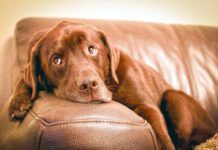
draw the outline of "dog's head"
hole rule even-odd
[[[115,72],[117,64],[115,64],[114,55],[103,32],[91,26],[79,23],[63,21],[51,29],[37,33],[30,44],[29,52],[30,52],[29,62],[24,72],[24,79],[26,83],[32,90],[32,100],[36,97],[38,89],[42,88],[50,92],[54,92],[55,95],[60,98],[84,103],[94,101],[98,101],[107,102],[111,100],[112,95],[107,86],[112,83],[119,83]]]

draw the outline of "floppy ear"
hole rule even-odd
[[[107,53],[109,61],[109,75],[113,80],[114,81],[118,84],[119,83],[118,78],[116,74],[116,70],[118,66],[119,62],[120,55],[119,50],[113,47],[110,47],[110,46],[106,37],[104,33],[100,31],[99,30],[100,34],[100,38],[103,43],[107,49],[108,50]]]
[[[41,33],[46,33],[40,31],[34,36],[29,45],[29,54],[28,63],[26,67],[24,68],[24,72],[23,76],[17,83],[15,90],[13,92],[13,96],[12,94],[11,99],[9,107],[9,119],[12,121],[22,120],[28,112],[32,105],[32,100],[36,99],[37,89],[38,77],[40,73],[40,63],[38,55],[39,45],[40,40],[44,34]]]
[[[45,30],[41,31],[40,31],[35,34],[29,45],[28,54],[29,54],[28,59],[28,63],[24,70],[24,81],[26,85],[32,89],[32,91],[31,100],[35,99],[37,94],[37,88],[38,78],[40,74],[41,71],[40,66],[40,62],[38,52],[40,47],[39,46],[39,42],[41,38],[42,38],[45,33]]]

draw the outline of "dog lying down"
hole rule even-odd
[[[113,99],[127,106],[149,122],[153,128],[157,138],[159,149],[167,149],[172,150],[176,148],[187,149],[192,145],[198,144],[206,140],[214,134],[215,128],[206,111],[191,97],[180,91],[173,90],[158,73],[144,64],[136,60],[121,50],[109,44],[107,38],[102,31],[92,26],[74,22],[62,21],[51,29],[40,31],[34,35],[32,40],[29,45],[29,54],[28,63],[25,68],[23,77],[19,80],[11,101],[9,109],[9,116],[12,121],[22,120],[25,116],[32,105],[33,100],[37,99],[37,93],[42,90],[53,93],[59,98],[81,103],[98,102],[109,102]]]

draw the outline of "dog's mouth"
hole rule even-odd
[[[95,95],[96,94],[91,95],[93,94],[89,95],[88,97],[80,97],[80,100],[77,101],[80,102],[82,101],[84,103],[92,103],[93,104],[106,103],[110,102],[112,99],[112,95],[110,95],[98,96],[97,94]]]
[[[55,95],[60,98],[75,102],[82,103],[94,103],[92,104],[106,103],[110,102],[112,99],[112,94],[108,89],[104,88],[96,92],[87,92],[75,91],[67,90],[58,92],[57,90],[55,93]]]
[[[93,104],[98,104],[105,103],[103,101],[99,100],[92,100],[92,101],[88,103]]]
[[[112,96],[111,92],[108,91],[104,92],[94,92],[90,91],[91,98],[91,102],[95,103],[110,102],[112,98]]]
[[[88,103],[94,104],[107,103],[111,101],[113,99],[111,97],[103,98],[94,98],[90,96],[88,97],[83,97],[80,96],[76,97],[70,97],[66,99],[74,102],[83,103],[85,104]]]

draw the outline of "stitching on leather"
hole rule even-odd
[[[41,141],[43,132],[45,128],[46,127],[42,124],[40,124],[40,129],[38,130],[36,142],[35,146],[35,150],[40,150]],[[32,117],[34,118],[33,115]]]
[[[104,123],[115,124],[119,124],[137,126],[147,126],[147,122],[145,122],[142,124],[137,124],[125,122],[114,121],[106,120],[93,120],[89,119],[91,120],[83,120],[67,121],[59,122],[49,123],[49,126],[54,126],[66,124],[70,124],[83,123],[91,123],[89,122],[96,123]]]
[[[29,113],[34,119],[42,125],[45,126],[47,126],[48,123],[43,119],[42,119],[35,114],[30,110]]]
[[[148,127],[149,132],[151,135],[154,145],[154,149],[157,150],[157,146],[155,141],[154,134],[152,132],[150,127]]]
[[[84,123],[93,122],[97,122],[113,124],[120,124],[136,126],[141,127],[139,126],[147,127],[152,138],[154,145],[154,149],[157,150],[157,147],[155,143],[155,139],[153,134],[152,133],[149,123],[145,120],[144,121],[142,124],[133,123],[129,122],[122,122],[106,120],[91,120],[96,118],[90,118],[90,120],[85,120],[66,121],[62,121],[58,122],[50,123],[46,121],[42,118],[36,115],[33,111],[29,111],[30,116],[34,119],[41,125],[39,130],[37,134],[37,138],[35,148],[35,150],[40,150],[41,144],[43,133],[46,128],[47,127],[63,125],[69,124]]]
[[[38,116],[32,111],[29,112],[29,113],[32,117],[36,118],[34,119],[43,125],[46,126],[54,126],[66,124],[70,124],[83,123],[93,122],[98,123],[96,122],[102,123],[117,124],[123,124],[135,126],[148,126],[148,123],[145,119],[144,122],[140,124],[138,123],[126,122],[118,121],[104,120],[100,120],[96,118],[85,119],[83,120],[84,119],[78,120],[73,120],[65,121],[51,122],[53,123],[48,122],[42,118]]]
[[[40,122],[41,121],[36,120],[34,115],[32,113],[28,113],[30,114],[30,118],[31,116],[32,118],[31,122],[35,121],[34,120],[38,122],[40,126],[38,132],[37,133],[35,145],[34,149],[36,150],[40,150],[41,141],[43,132],[45,128],[45,125]]]

